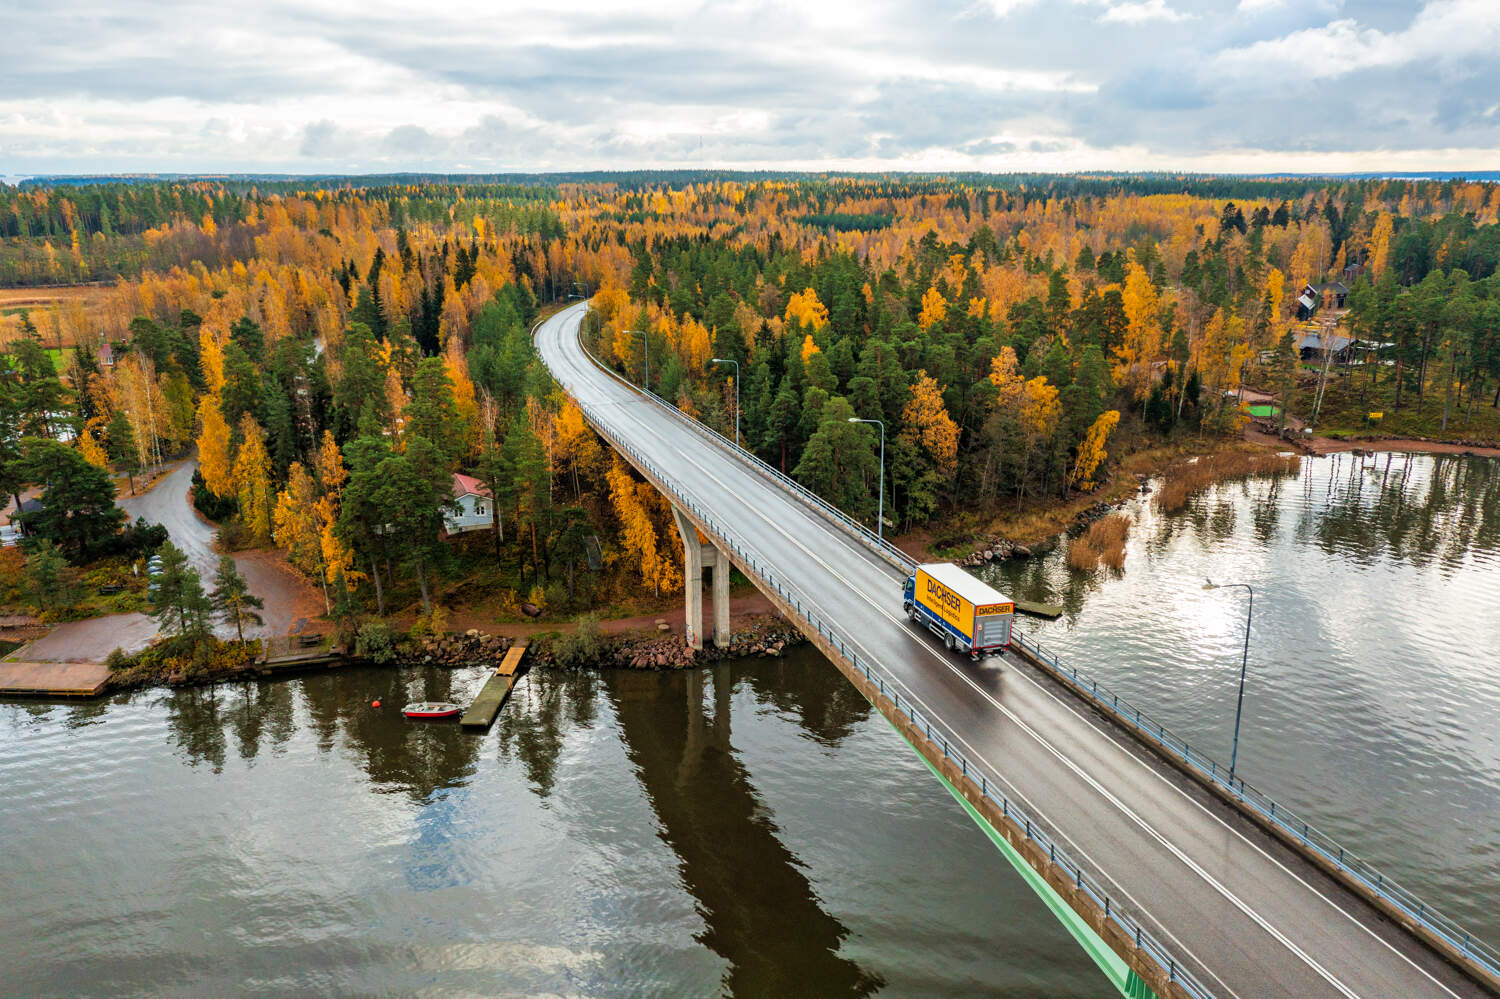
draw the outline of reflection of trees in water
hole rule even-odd
[[[461,785],[475,770],[479,740],[467,736],[455,721],[409,722],[400,715],[401,706],[412,701],[464,701],[473,676],[431,666],[397,671],[365,670],[319,674],[304,681],[303,692],[309,712],[325,726],[332,721],[343,735],[345,746],[356,754],[373,783],[403,790],[416,802],[427,801],[437,789]],[[369,705],[378,698],[383,706],[377,710]],[[455,694],[455,688],[461,681],[464,693]]]
[[[547,798],[555,785],[557,762],[565,740],[565,721],[579,728],[591,727],[596,717],[596,701],[599,682],[598,674],[589,670],[565,671],[533,669],[519,680],[496,724],[501,756],[507,758],[513,754],[524,766],[527,777],[540,797]]]
[[[826,746],[835,746],[850,734],[854,727],[869,717],[872,706],[813,646],[792,648],[781,658],[742,665],[732,665],[715,668],[715,682],[732,686],[738,683],[746,683],[759,702],[769,704],[782,713],[794,716],[801,728],[814,740]]]
[[[1252,493],[1250,497],[1251,513],[1251,526],[1257,540],[1263,545],[1269,545],[1274,541],[1280,521],[1280,510],[1283,476],[1273,476],[1266,490]]]
[[[627,753],[660,824],[660,837],[677,855],[683,885],[696,900],[706,927],[698,939],[730,964],[722,985],[728,995],[868,995],[884,983],[837,953],[848,930],[822,908],[797,859],[779,839],[779,830],[730,745],[731,695],[734,671],[723,665],[712,670],[712,682],[704,671],[652,674],[609,672],[602,679],[621,726]],[[840,711],[814,705],[820,682],[813,682],[798,711],[803,718],[839,718]],[[845,727],[841,720],[825,728],[819,720],[817,738],[825,738]],[[712,686],[713,712],[705,708],[705,686]]]
[[[1330,490],[1326,509],[1305,513],[1304,534],[1326,552],[1369,559],[1382,558],[1406,561],[1420,568],[1435,561],[1456,569],[1473,549],[1495,550],[1500,544],[1500,478],[1494,461],[1448,456],[1425,458],[1386,454],[1368,462],[1355,456],[1331,467]]]
[[[1061,536],[1061,543],[1055,544],[1047,552],[1024,559],[1011,559],[992,564],[980,574],[983,579],[1013,599],[1062,605],[1067,620],[1073,621],[1082,610],[1086,597],[1099,587],[1110,574],[1103,572],[1075,571],[1066,562],[1067,542],[1082,529]],[[1027,626],[1025,619],[1018,618],[1017,626],[1024,631]]]
[[[283,746],[295,732],[293,687],[285,683],[252,683],[235,684],[227,693],[222,711],[228,727],[236,738],[240,757],[247,760],[254,759],[261,747],[262,735],[268,735],[273,746]]]
[[[413,670],[348,669],[306,676],[296,681],[270,681],[239,684],[223,689],[204,687],[177,688],[166,696],[169,732],[191,766],[207,763],[218,773],[225,763],[228,736],[233,736],[240,757],[252,761],[267,741],[273,746],[285,745],[296,732],[296,706],[298,690],[322,752],[332,751],[339,741],[354,755],[375,785],[402,790],[419,802],[429,799],[435,790],[460,784],[473,773],[479,740],[467,737],[455,722],[419,723],[404,720],[399,709],[410,700],[454,700],[455,677],[452,671],[429,667]],[[378,699],[383,707],[370,707]]]
[[[167,725],[173,739],[191,766],[207,763],[215,773],[221,772],[225,761],[226,743],[217,689],[210,687],[186,687],[173,689],[165,699],[168,711]]]
[[[72,703],[68,705],[65,724],[68,729],[74,730],[98,723],[104,716],[109,706],[110,700],[102,699]]]

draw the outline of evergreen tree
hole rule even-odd
[[[445,469],[451,469],[464,450],[467,437],[467,428],[458,410],[451,381],[441,358],[429,357],[419,361],[412,383],[412,397],[404,413],[403,434],[419,436],[426,439],[437,451]]]
[[[234,625],[239,643],[244,643],[243,626],[247,621],[256,625],[264,623],[257,611],[264,608],[263,600],[249,592],[248,583],[231,556],[222,555],[214,580],[214,588],[209,595],[212,611],[223,621]]]
[[[23,514],[20,518],[29,532],[52,541],[65,551],[72,562],[80,563],[102,555],[109,549],[119,531],[124,515],[115,504],[115,489],[107,471],[92,464],[77,450],[60,442],[38,438],[26,438],[22,440],[21,481],[42,484],[41,509]]]
[[[160,546],[161,570],[153,582],[153,606],[150,613],[162,631],[194,642],[210,636],[209,621],[212,608],[197,571],[189,565],[186,555],[169,541]]]
[[[29,546],[25,562],[25,575],[26,591],[35,605],[43,612],[71,606],[72,601],[69,566],[61,550],[49,540],[44,539]]]
[[[861,517],[873,516],[879,472],[878,438],[868,425],[848,422],[856,414],[846,398],[835,396],[823,406],[817,429],[810,438],[794,473],[796,479],[844,510]]]

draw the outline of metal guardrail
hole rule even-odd
[[[1075,667],[1065,666],[1016,628],[1012,638],[1048,671],[1087,694],[1091,701],[1148,744],[1155,745],[1231,795],[1373,893],[1447,945],[1460,957],[1490,976],[1500,978],[1500,951],[1440,912],[1241,777],[1230,778],[1227,769],[1207,755],[1192,750],[1189,744],[1093,677]],[[916,561],[752,453],[653,394],[629,382],[595,356],[580,339],[580,344],[597,367],[753,465],[757,470],[855,532],[856,536],[907,571],[915,570]],[[870,664],[845,651],[845,643],[811,614],[810,609],[770,575],[701,508],[686,497],[638,451],[609,435],[596,412],[575,395],[575,400],[613,445],[635,456],[662,484],[715,530],[739,555],[838,647],[848,661],[885,692],[884,680],[873,673]],[[1181,982],[1195,995],[1208,997],[1212,994],[1195,981],[1190,984],[1173,958],[1134,922],[1111,905],[1111,898],[1056,848],[1050,837],[1043,839],[1035,821],[1026,820],[1027,836],[1049,849],[1049,856],[1075,874],[1078,888],[1088,890],[1109,916],[1135,936],[1138,946],[1153,954],[1172,980]],[[981,790],[1009,816],[1024,814],[993,789],[981,774]],[[921,720],[908,703],[904,708],[897,694],[896,707],[931,734],[931,721]],[[942,742],[945,756],[957,762],[966,774],[973,768],[962,757],[953,753],[946,735]]]
[[[687,508],[728,548],[816,630],[852,666],[892,702],[896,711],[906,716],[967,778],[976,779],[982,794],[1032,842],[1045,851],[1050,862],[1071,876],[1076,890],[1086,893],[1135,945],[1136,949],[1157,963],[1166,977],[1196,999],[1214,999],[1214,995],[1175,959],[1170,952],[1128,912],[1122,910],[1098,878],[1072,860],[1037,814],[1028,813],[999,789],[999,775],[974,764],[953,747],[960,739],[942,721],[924,716],[908,697],[903,703],[898,680],[881,666],[859,657],[852,636],[841,633],[815,615],[807,595],[778,579],[748,548],[636,448],[615,437],[599,412],[575,394],[574,399],[591,423],[612,446],[628,455],[682,506]],[[689,417],[672,408],[682,420]]]
[[[1203,753],[1193,751],[1189,744],[1136,706],[1076,667],[1066,666],[1016,629],[1012,638],[1046,670],[1085,693],[1094,705],[1108,713],[1116,722],[1179,761],[1300,842],[1302,846],[1323,856],[1336,870],[1357,880],[1378,898],[1383,899],[1415,923],[1449,945],[1457,955],[1492,976],[1500,977],[1500,950],[1479,939],[1390,878],[1253,785],[1236,775],[1232,780],[1226,768]]]
[[[580,345],[596,366],[628,388],[645,397],[686,424],[691,429],[751,464],[761,474],[769,477],[803,501],[852,530],[871,547],[905,572],[914,572],[917,564],[911,557],[803,485],[766,462],[753,452],[736,443],[700,421],[689,417],[676,407],[645,387],[635,385],[596,356],[579,337]]]

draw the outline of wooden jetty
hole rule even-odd
[[[106,664],[91,662],[8,662],[0,662],[0,696],[18,696],[51,698],[70,697],[91,697],[100,695],[107,684],[110,671]]]
[[[1015,610],[1033,616],[1051,619],[1059,618],[1065,609],[1060,605],[1018,600],[1014,600]]]
[[[508,651],[495,671],[460,720],[461,726],[468,728],[488,728],[493,722],[511,691],[528,644],[525,640],[518,640]]]

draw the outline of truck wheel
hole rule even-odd
[[[950,651],[954,650],[956,644],[952,634],[948,635],[945,635],[945,641],[947,649]]]
[[[914,622],[916,621],[916,615],[914,605],[908,602],[904,604],[904,611],[910,620]]]

